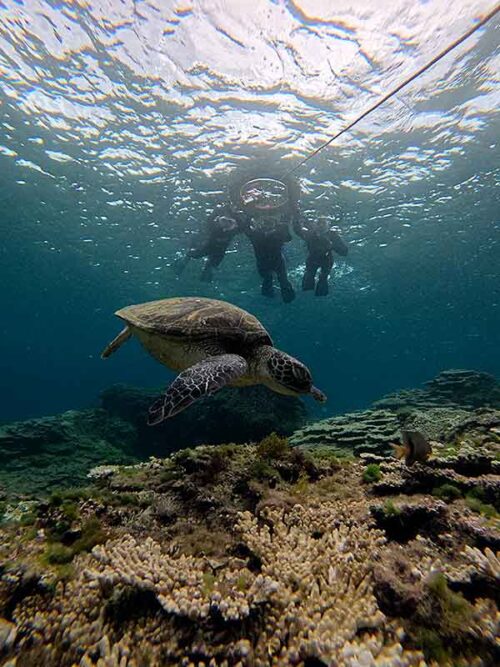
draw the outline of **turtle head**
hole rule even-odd
[[[261,373],[266,379],[262,381],[271,389],[280,394],[297,396],[303,394],[311,394],[314,399],[320,402],[325,402],[327,399],[326,395],[313,385],[310,371],[303,363],[291,356],[275,348],[269,347],[262,356]]]

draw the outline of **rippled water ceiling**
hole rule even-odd
[[[11,148],[8,121],[1,151],[15,159],[21,167],[36,169],[56,177],[65,173],[60,163],[76,161],[124,177],[139,177],[144,180],[169,179],[203,170],[204,176],[221,169],[237,155],[257,147],[276,147],[291,160],[308,151],[348,121],[464,31],[490,6],[483,0],[462,0],[451,7],[447,0],[401,2],[308,0],[295,1],[245,0],[184,2],[115,0],[82,0],[61,2],[1,0],[0,7],[0,62],[2,105],[26,114],[26,145]],[[357,182],[355,169],[344,186],[364,191],[426,178],[431,171],[443,171],[488,124],[488,118],[498,106],[499,90],[494,86],[500,58],[494,50],[497,22],[472,38],[340,142],[321,162],[359,155],[367,141],[373,144],[396,132],[404,133],[406,144],[404,155],[382,154],[371,171],[369,183]],[[44,128],[51,135],[30,137],[31,131]]]

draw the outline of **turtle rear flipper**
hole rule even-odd
[[[112,354],[126,341],[130,338],[132,334],[128,326],[126,326],[106,347],[101,354],[101,358],[104,359],[108,357]]]
[[[168,418],[177,414],[202,397],[214,394],[229,383],[245,374],[248,369],[247,363],[242,356],[231,354],[226,354],[209,358],[183,371],[172,383],[165,392],[149,409],[148,425],[155,425]]]

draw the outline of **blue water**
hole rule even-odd
[[[336,262],[327,299],[300,292],[300,278],[305,256],[303,242],[296,238],[286,249],[288,265],[299,295],[291,305],[262,297],[250,245],[242,236],[234,245],[210,286],[198,281],[201,263],[193,261],[179,281],[170,265],[224,194],[233,168],[264,157],[288,168],[460,34],[485,7],[469,0],[450,18],[446,2],[368,5],[362,10],[342,2],[334,10],[326,3],[258,1],[251,18],[242,3],[192,2],[183,7],[161,2],[121,3],[22,2],[0,1],[0,314],[0,420],[18,419],[96,404],[100,391],[114,382],[160,387],[173,377],[132,341],[106,362],[99,353],[121,326],[112,313],[121,306],[176,295],[201,295],[225,299],[254,313],[270,331],[276,345],[309,364],[316,384],[330,396],[325,406],[309,406],[321,416],[361,407],[391,390],[417,385],[449,367],[473,368],[500,375],[500,275],[498,109],[498,19],[494,21],[397,97],[296,173],[302,189],[301,204],[310,216],[333,214],[350,249],[349,256]]]

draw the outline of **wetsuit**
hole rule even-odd
[[[328,285],[328,280],[333,264],[333,251],[342,256],[346,256],[348,252],[348,247],[337,232],[331,229],[320,229],[317,224],[306,225],[296,216],[293,222],[294,230],[306,243],[308,252],[306,260],[306,265],[302,283],[302,290],[315,290],[316,296],[326,296],[329,290]],[[316,277],[318,269],[320,273],[316,283]]]
[[[187,251],[177,264],[177,274],[181,274],[190,259],[207,258],[201,274],[201,280],[205,282],[211,282],[213,277],[213,269],[220,265],[232,240],[241,230],[241,215],[226,204],[218,206],[208,220],[201,241]]]
[[[258,271],[262,279],[261,293],[265,296],[274,297],[273,274],[276,274],[280,287],[282,299],[286,303],[291,302],[295,297],[294,289],[287,276],[286,265],[283,253],[283,245],[292,239],[287,223],[283,220],[273,225],[257,224],[248,220],[244,231],[253,246]]]

